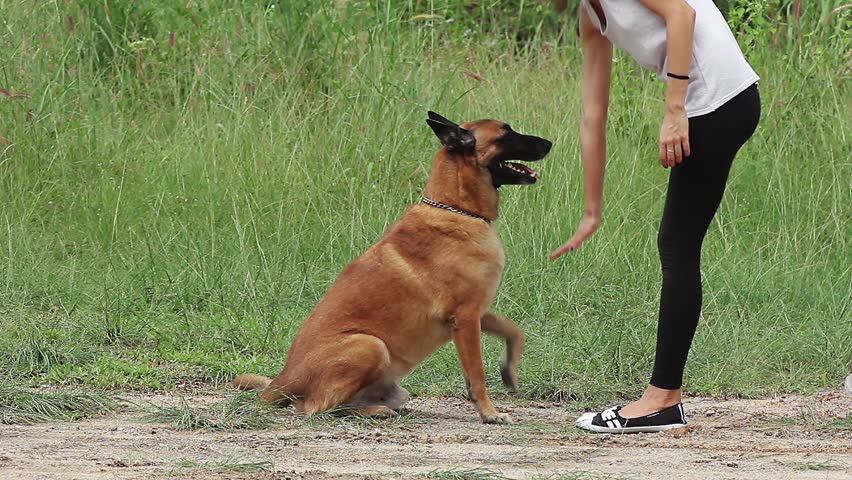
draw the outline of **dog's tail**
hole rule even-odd
[[[261,375],[251,373],[247,373],[236,376],[231,382],[234,387],[240,390],[245,391],[265,388],[273,381],[269,378]]]
[[[289,393],[284,391],[279,387],[268,388],[272,381],[270,378],[260,375],[251,373],[247,373],[236,376],[231,382],[234,387],[243,391],[257,390],[264,389],[259,395],[260,402],[282,406],[288,406],[292,404],[293,398]]]

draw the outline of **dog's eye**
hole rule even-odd
[[[510,125],[508,124],[504,124],[502,128],[507,131],[511,131],[512,129]]]

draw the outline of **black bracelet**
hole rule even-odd
[[[673,78],[681,80],[688,80],[691,78],[687,75],[680,75],[669,72],[667,72],[667,76]]]

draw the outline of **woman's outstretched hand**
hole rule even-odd
[[[550,259],[554,260],[568,251],[573,251],[580,247],[582,242],[594,233],[600,224],[601,220],[601,215],[585,214],[573,236],[565,243],[550,254]]]

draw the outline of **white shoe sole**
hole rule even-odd
[[[653,426],[629,427],[616,428],[596,426],[591,423],[596,414],[592,412],[587,412],[580,416],[575,423],[578,428],[598,433],[652,433],[685,427],[687,424],[672,424]]]

